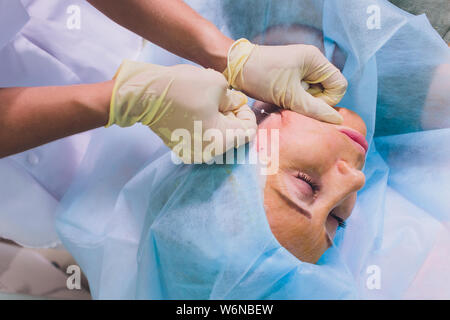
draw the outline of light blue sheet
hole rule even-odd
[[[307,24],[322,29],[328,42],[334,42],[348,55],[343,72],[349,81],[349,90],[340,104],[359,113],[367,124],[370,147],[365,168],[366,186],[359,192],[357,204],[345,230],[337,233],[335,246],[327,251],[317,265],[300,262],[282,247],[270,232],[263,208],[261,189],[256,168],[250,165],[184,166],[173,165],[166,147],[157,144],[155,136],[143,127],[100,129],[94,134],[77,179],[63,200],[57,223],[60,238],[87,275],[94,298],[182,299],[261,299],[450,298],[450,90],[449,49],[423,16],[413,16],[382,0],[299,1],[275,0],[222,1],[190,1],[194,8],[217,24],[221,30],[235,37],[245,36],[251,38],[272,25],[298,23]],[[367,29],[367,9],[371,4],[379,7],[381,29]],[[166,54],[159,55],[152,46],[151,61],[178,62],[174,57],[168,59]]]

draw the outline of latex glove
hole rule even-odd
[[[223,153],[233,147],[237,147],[253,138],[257,127],[255,115],[247,105],[247,97],[240,92],[229,90],[228,85],[222,74],[211,69],[207,69],[186,65],[179,65],[168,67],[139,62],[125,60],[118,70],[115,76],[115,83],[111,101],[109,122],[106,127],[116,124],[122,127],[127,127],[139,122],[151,128],[164,142],[171,149],[178,146],[176,151],[180,151],[179,137],[172,137],[173,133],[188,132],[191,139],[183,139],[184,147],[190,148],[189,152],[178,154],[184,163],[193,163],[208,162],[215,156]],[[203,135],[207,129],[216,129],[215,133],[219,133],[220,143],[218,149],[210,148],[204,153],[206,146],[211,145],[211,141],[203,141]],[[194,131],[194,121],[202,121],[195,124],[198,130],[200,122],[202,131]],[[226,129],[241,129],[232,131],[238,137],[226,133]],[[181,131],[176,129],[187,129]]]
[[[254,98],[286,108],[319,120],[338,124],[342,122],[342,116],[331,107],[337,104],[345,94],[347,86],[347,81],[337,68],[329,62],[317,47],[308,45],[266,46],[255,45],[244,39],[240,39],[233,44],[229,50],[227,68],[224,72],[230,86],[245,93]]]

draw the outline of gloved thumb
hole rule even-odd
[[[239,91],[235,91],[233,90],[227,89],[226,93],[221,102],[219,106],[219,111],[223,113],[228,113],[226,112],[237,110],[242,106],[247,104],[248,103],[248,99],[246,95]]]
[[[304,91],[302,95],[301,104],[292,106],[291,109],[292,110],[310,117],[318,120],[327,122],[335,124],[342,124],[343,120],[342,116],[332,107],[322,100],[321,98],[312,96],[311,94],[307,92],[302,89]]]

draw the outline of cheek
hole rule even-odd
[[[284,247],[301,261],[311,263],[316,263],[328,248],[328,243],[326,239],[326,233],[323,225],[319,226],[311,224],[306,224],[298,225],[294,222],[287,226],[292,232],[284,240],[285,242]]]
[[[308,260],[315,247],[316,247],[313,235],[315,232],[308,220],[298,215],[291,215],[288,211],[274,210],[266,210],[267,218],[272,232],[279,243],[291,253],[299,259],[303,261]]]
[[[286,134],[282,130],[280,137],[280,151],[279,162],[281,167],[289,168],[293,166],[297,169],[300,169],[312,171],[319,173],[325,170],[331,163],[336,161],[337,156],[341,147],[340,142],[335,139],[332,135],[324,135],[323,132],[307,131],[300,132],[297,130],[298,135]]]
[[[264,195],[264,202],[267,219],[271,230],[278,242],[292,254],[302,261],[311,263],[315,263],[325,251],[328,246],[324,231],[324,224],[317,224],[317,217],[309,219],[301,215],[290,207],[289,205],[280,198],[274,190],[274,181],[276,178],[269,176],[267,180]]]

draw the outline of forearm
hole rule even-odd
[[[212,68],[222,73],[226,67],[227,52],[233,41],[221,33],[213,24],[202,17],[181,0],[87,0],[94,6],[117,23],[140,35],[151,42],[171,52],[208,68]]]
[[[11,155],[58,139],[105,125],[108,121],[110,99],[113,86],[113,80],[97,84],[45,87],[1,88],[0,93],[0,157]]]

